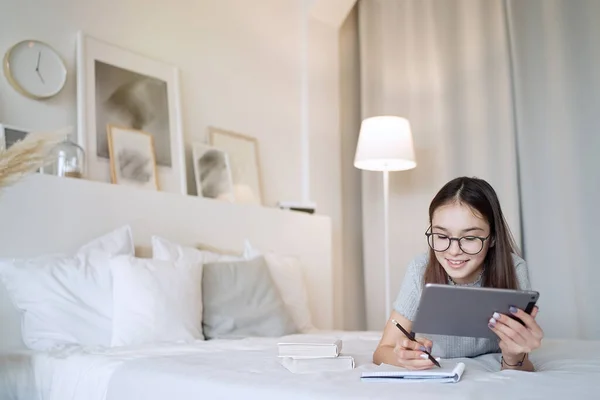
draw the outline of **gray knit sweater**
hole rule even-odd
[[[428,254],[422,254],[411,261],[408,267],[398,295],[393,305],[396,311],[411,321],[415,318],[424,284],[424,274],[429,258]],[[461,337],[434,335],[424,335],[433,342],[432,354],[437,357],[447,358],[472,357],[488,353],[499,352],[498,340],[492,340],[480,338]],[[519,287],[522,289],[530,289],[530,284],[528,274],[527,266],[524,260],[513,254],[513,260],[516,271]]]

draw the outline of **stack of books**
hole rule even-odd
[[[282,365],[290,371],[294,373],[309,373],[332,371],[340,371],[353,369],[355,364],[352,356],[341,354],[342,350],[342,340],[318,339],[315,338],[307,340],[278,343],[278,356]]]

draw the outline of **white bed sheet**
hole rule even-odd
[[[492,354],[472,359],[461,359],[467,366],[461,381],[455,384],[394,382],[361,382],[360,377],[362,370],[376,368],[371,362],[372,353],[379,339],[380,332],[320,332],[319,335],[343,338],[343,353],[355,356],[356,368],[350,371],[308,374],[292,374],[278,362],[276,343],[281,339],[271,338],[250,338],[242,340],[226,340],[200,341],[193,344],[172,344],[106,349],[90,349],[72,348],[51,354],[35,354],[28,363],[34,370],[38,398],[42,400],[125,400],[133,399],[160,400],[253,398],[262,399],[355,399],[362,398],[395,399],[406,395],[419,400],[439,398],[450,399],[512,399],[593,398],[600,395],[600,341],[547,341],[531,357],[538,371],[534,373],[514,371],[499,371],[499,355]]]
[[[0,353],[0,400],[39,400],[43,399],[43,394],[50,391],[50,383],[47,378],[51,376],[54,372],[53,363],[36,364],[40,353],[30,350],[20,348],[18,349],[3,349]]]

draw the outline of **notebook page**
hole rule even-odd
[[[461,378],[465,369],[465,364],[461,362],[450,362],[446,360],[442,360],[441,364],[442,368],[434,368],[422,371],[413,371],[394,366],[384,364],[380,365],[377,369],[363,372],[361,376],[361,380],[372,381],[411,381],[450,382],[458,382]]]

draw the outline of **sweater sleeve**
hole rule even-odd
[[[526,262],[518,256],[514,255],[513,254],[513,258],[519,289],[524,290],[530,290],[531,286],[529,278],[528,268]]]
[[[413,321],[419,305],[422,289],[423,276],[427,263],[427,255],[422,255],[412,260],[409,264],[402,282],[400,290],[393,304],[394,310],[409,320]]]

